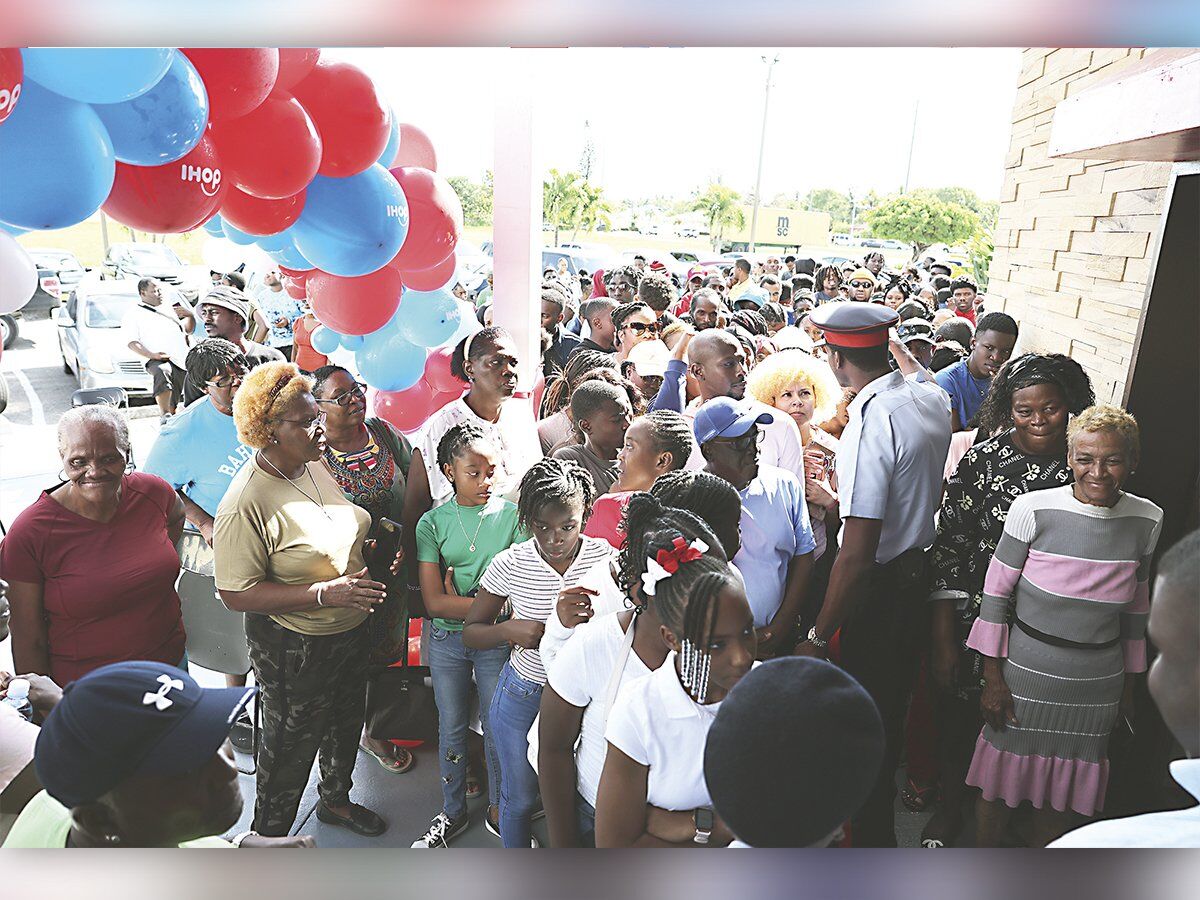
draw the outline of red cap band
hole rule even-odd
[[[888,343],[888,329],[874,329],[850,332],[827,330],[823,330],[826,342],[829,346],[852,348],[865,348],[883,346]]]

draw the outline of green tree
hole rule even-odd
[[[994,253],[994,243],[990,232],[977,231],[968,246],[970,263],[972,267],[975,280],[981,293],[986,291],[989,278],[989,269]]]
[[[493,193],[492,173],[488,170],[485,174],[483,183],[477,183],[463,176],[451,176],[446,179],[458,196],[463,209],[464,225],[469,226],[486,226],[492,224]]]
[[[823,188],[810,190],[806,196],[800,201],[800,208],[807,210],[828,213],[832,221],[831,226],[833,231],[842,232],[848,231],[851,214],[851,206],[849,196],[833,189]]]
[[[947,203],[932,197],[910,194],[889,198],[865,215],[874,236],[899,240],[916,245],[918,254],[933,243],[956,244],[969,238],[979,230],[979,219],[976,214],[955,203]]]
[[[611,226],[609,215],[613,210],[611,206],[603,197],[603,188],[584,181],[580,183],[577,197],[572,204],[573,224],[572,242],[574,242],[581,227],[588,232],[594,230],[597,224],[602,222],[607,226]]]
[[[725,227],[743,228],[745,224],[745,217],[738,202],[740,198],[740,194],[725,186],[711,183],[704,193],[697,195],[690,209],[701,212],[706,216],[709,233],[712,239],[714,250],[719,247]]]
[[[560,229],[571,226],[580,194],[581,179],[578,173],[572,172],[561,173],[552,168],[543,184],[543,221],[554,229],[554,245],[558,246]]]
[[[998,210],[998,202],[982,200],[973,190],[963,187],[954,186],[937,188],[913,190],[910,194],[933,197],[946,203],[953,203],[963,207],[976,214],[984,226],[990,228],[994,223]]]

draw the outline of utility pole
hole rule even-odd
[[[919,110],[920,101],[918,97],[915,104],[914,109],[909,151],[903,190],[905,194],[908,192],[911,170]]]
[[[761,189],[761,179],[765,145],[765,138],[768,118],[769,98],[773,68],[779,61],[779,56],[777,53],[772,60],[768,61],[766,56],[761,57],[762,61],[767,64],[767,72],[764,99],[764,106],[760,139],[760,149],[759,153],[750,231],[749,252],[753,253],[756,248],[756,231]]]

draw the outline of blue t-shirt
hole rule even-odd
[[[159,476],[185,495],[208,514],[215,517],[219,505],[231,481],[241,467],[252,458],[254,451],[239,441],[233,417],[219,413],[206,396],[194,402],[164,424],[144,466],[144,471]]]
[[[756,628],[769,624],[782,603],[789,567],[793,558],[814,551],[815,545],[803,484],[793,473],[774,466],[760,464],[758,476],[741,492],[742,510],[740,521],[741,547],[733,562],[743,576]]]
[[[990,386],[990,378],[977,378],[970,373],[965,359],[936,373],[935,382],[950,395],[952,410],[957,414],[960,429],[967,429],[971,420],[977,412]]]
[[[269,326],[269,331],[266,343],[275,348],[290,346],[294,343],[293,322],[303,314],[303,308],[299,302],[284,291],[273,291],[268,288],[260,292],[254,298]],[[278,328],[274,323],[280,318],[286,319],[286,325]]]

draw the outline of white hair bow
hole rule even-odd
[[[691,561],[699,558],[710,549],[703,540],[697,538],[688,544],[681,535],[675,539],[670,549],[660,549],[654,557],[647,558],[647,568],[641,579],[644,593],[649,596],[655,596],[657,584],[677,572],[681,563]]]

